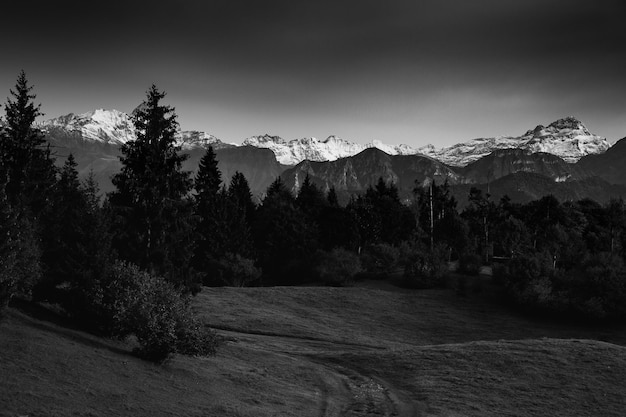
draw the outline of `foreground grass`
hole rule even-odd
[[[459,297],[449,290],[414,291],[390,287],[374,288],[277,287],[273,288],[206,288],[195,300],[195,308],[207,325],[216,328],[226,340],[215,358],[193,358],[177,356],[164,366],[153,365],[130,356],[131,344],[109,341],[11,309],[0,326],[0,416],[130,415],[137,416],[267,416],[274,415],[307,416],[332,415],[533,416],[537,415],[622,416],[626,407],[626,338],[625,327],[607,326],[603,327],[528,319],[482,297]]]
[[[36,320],[19,312],[9,310],[9,316],[0,323],[0,416],[242,416],[313,415],[317,402],[315,387],[302,386],[302,375],[314,372],[304,363],[298,363],[294,367],[289,361],[277,362],[273,354],[241,348],[227,344],[222,347],[218,356],[211,358],[194,358],[178,356],[165,365],[159,366],[137,359],[129,354],[131,348],[128,344],[109,341],[43,321]]]
[[[422,415],[445,416],[623,416],[626,409],[626,348],[602,342],[583,340],[540,339],[536,340],[481,342],[432,346],[380,354],[346,354],[327,357],[328,361],[334,362],[389,381],[408,395],[420,408]]]
[[[273,334],[386,347],[420,346],[478,341],[529,339],[541,338],[590,339],[609,342],[626,346],[626,326],[621,326],[566,323],[538,318],[529,318],[482,296],[458,297],[452,290],[404,290],[385,285],[385,289],[360,288],[302,287],[243,288],[205,288],[196,299],[196,310],[210,326],[244,332]]]

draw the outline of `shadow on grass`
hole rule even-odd
[[[39,304],[25,300],[13,298],[8,306],[22,313],[24,316],[16,317],[25,321],[29,318],[33,319],[28,321],[29,325],[44,331],[52,332],[71,340],[91,347],[105,349],[121,355],[133,356],[131,351],[117,347],[99,340],[102,336],[87,329],[83,326],[80,326],[69,318],[63,316]]]

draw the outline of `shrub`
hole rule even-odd
[[[158,363],[164,362],[173,353],[196,355],[208,355],[214,353],[217,344],[215,335],[211,332],[202,329],[193,315],[190,304],[190,298],[181,294],[173,285],[162,278],[153,276],[128,263],[116,262],[112,267],[109,275],[94,292],[93,307],[95,315],[99,318],[100,324],[111,336],[124,337],[134,333],[140,345],[134,352],[143,358]]]
[[[507,264],[503,263],[494,263],[492,266],[492,278],[493,282],[500,284],[503,284],[505,279],[509,274],[509,269]]]
[[[379,243],[366,247],[361,256],[362,265],[366,272],[378,275],[386,275],[397,266],[400,253],[398,249],[391,245],[384,243]]]
[[[320,252],[316,270],[321,280],[328,285],[339,286],[343,286],[351,284],[355,275],[361,271],[361,265],[359,257],[354,253],[342,248],[336,248],[329,252]]]
[[[259,279],[261,275],[261,270],[255,267],[253,260],[245,258],[237,254],[227,253],[225,257],[218,262],[218,275],[223,283],[230,286],[243,287]]]
[[[499,271],[497,276],[501,279],[510,297],[519,305],[532,312],[550,313],[562,316],[574,316],[587,319],[626,319],[626,271],[622,259],[610,253],[598,253],[580,260],[579,265],[566,271],[554,268],[551,257],[543,252],[512,259],[506,270]]]
[[[581,268],[581,273],[575,274],[579,278],[568,284],[572,289],[569,297],[574,308],[588,317],[601,319],[608,318],[626,318],[626,270],[623,260],[619,257],[610,253],[598,253],[585,260]]]
[[[413,258],[405,267],[404,276],[405,283],[409,286],[415,288],[431,288],[443,285],[444,278],[448,270],[447,261],[447,250],[445,246],[437,245],[432,249],[423,249],[414,253]]]
[[[459,272],[463,274],[470,275],[478,275],[480,271],[480,267],[482,266],[482,257],[479,255],[471,253],[467,253],[462,255],[459,260]]]
[[[41,279],[40,252],[33,225],[27,218],[15,218],[5,200],[0,202],[3,206],[0,216],[0,315],[14,295],[19,294],[29,296],[34,285]]]

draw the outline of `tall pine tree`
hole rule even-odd
[[[55,173],[54,162],[50,155],[50,151],[45,146],[45,140],[40,130],[34,127],[35,119],[43,114],[40,109],[41,105],[35,105],[33,100],[37,97],[32,92],[33,87],[29,85],[25,74],[22,70],[18,77],[15,89],[10,91],[12,98],[8,98],[5,107],[4,129],[0,133],[0,157],[4,166],[7,177],[6,184],[6,195],[13,206],[18,207],[20,212],[27,212],[36,218],[46,206],[48,198],[55,181]]]
[[[231,180],[228,191],[230,199],[234,202],[238,209],[245,212],[245,217],[249,225],[251,226],[256,208],[255,202],[253,202],[251,190],[248,182],[243,173],[236,171]]]
[[[201,272],[203,282],[207,285],[213,285],[219,282],[217,275],[218,261],[225,253],[224,243],[229,238],[226,223],[226,191],[221,189],[221,175],[213,148],[209,146],[200,161],[198,171],[194,179],[195,199],[195,213],[199,219],[198,230],[198,240],[193,259],[194,266]]]
[[[122,170],[112,178],[117,190],[110,195],[110,201],[116,215],[114,222],[114,245],[120,257],[132,262],[151,273],[163,276],[181,287],[192,290],[195,284],[195,276],[189,265],[194,243],[194,224],[192,201],[187,197],[192,185],[190,173],[182,170],[182,163],[187,157],[179,153],[180,149],[176,144],[177,122],[173,107],[160,104],[165,95],[153,85],[148,91],[146,100],[135,111],[132,116],[137,139],[122,145]]]

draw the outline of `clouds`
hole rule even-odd
[[[625,91],[626,33],[620,29],[626,6],[622,1],[607,0],[598,2],[556,0],[402,1],[353,0],[304,2],[282,1],[214,1],[146,2],[142,1],[108,2],[95,6],[76,1],[42,2],[26,10],[15,1],[3,6],[6,24],[0,26],[0,33],[7,41],[4,55],[9,63],[0,68],[0,88],[8,88],[20,67],[36,75],[50,105],[67,100],[65,109],[72,106],[72,97],[83,106],[98,107],[117,102],[120,108],[141,100],[141,93],[154,81],[176,98],[182,125],[226,135],[228,140],[240,140],[271,124],[275,133],[290,137],[342,133],[354,140],[367,141],[375,137],[392,142],[411,142],[416,145],[430,139],[417,137],[414,132],[429,131],[429,138],[443,143],[463,140],[480,132],[505,133],[503,111],[516,112],[518,123],[550,123],[545,112],[562,116],[575,109],[579,118],[595,117],[615,135],[626,126],[619,121],[626,103],[618,91]],[[441,119],[464,120],[473,130],[436,121]],[[476,119],[476,108],[485,112],[483,125],[466,121]],[[486,115],[497,115],[494,123]]]

